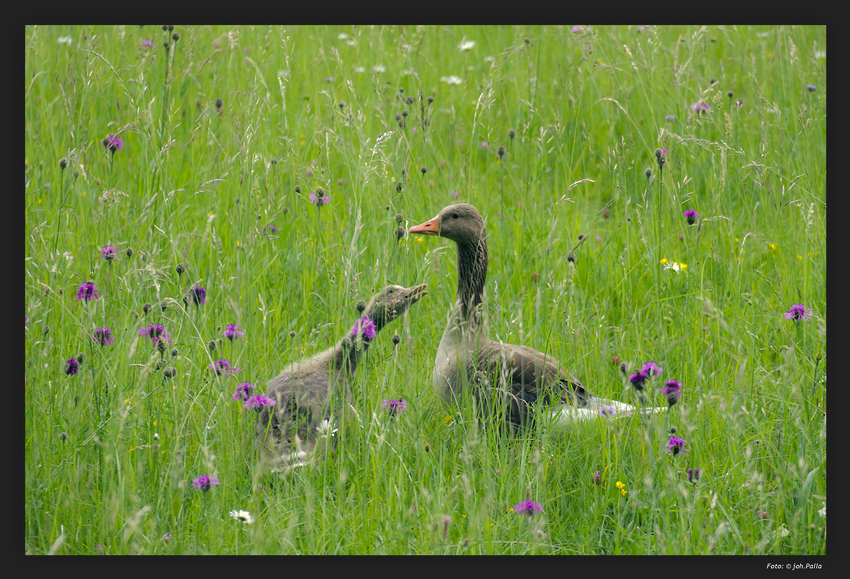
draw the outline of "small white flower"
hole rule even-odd
[[[243,510],[234,510],[229,512],[229,515],[234,519],[242,522],[242,523],[250,525],[254,522],[254,519],[250,512]]]
[[[378,73],[382,73],[386,71],[386,68],[382,65],[374,65],[372,71]]]
[[[444,82],[450,85],[458,85],[462,83],[462,79],[454,75],[446,77],[446,76],[441,77],[439,81]]]
[[[679,273],[681,270],[680,265],[676,262],[669,262],[664,264],[664,269],[671,269],[676,272]]]
[[[814,55],[816,59],[825,59],[826,57],[826,52],[824,51],[816,51]]]
[[[338,39],[341,40],[347,40],[349,37],[349,35],[343,32],[338,35]]]
[[[463,40],[458,46],[459,50],[462,51],[467,51],[472,49],[476,45],[475,41],[467,41]]]
[[[488,56],[484,58],[485,63],[486,62],[495,62],[495,58],[492,56]]]
[[[362,73],[366,71],[366,69],[365,68],[361,66],[357,66],[356,68],[355,66],[355,72],[360,73]]]
[[[64,37],[59,37],[57,40],[59,44],[64,44],[71,45],[73,41],[73,40],[70,36],[66,36]]]
[[[356,45],[356,41],[352,39],[353,40],[350,40],[346,41],[346,44],[351,47],[357,46]]]
[[[316,427],[316,432],[320,438],[324,438],[329,436],[333,436],[338,431],[338,427],[336,429],[329,419],[325,419]]]
[[[824,500],[823,504],[823,508],[817,511],[818,515],[820,516],[824,519],[826,519],[826,504]]]

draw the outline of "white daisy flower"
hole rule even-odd
[[[60,44],[64,44],[71,45],[73,41],[73,40],[70,36],[66,36],[64,37],[59,37],[56,41]]]
[[[355,66],[355,72],[360,73],[362,73],[366,71],[366,69],[365,68],[361,66],[357,66],[356,68]]]
[[[350,40],[346,41],[346,44],[351,47],[357,46],[356,45],[356,41],[352,39],[353,40]]]
[[[386,68],[382,65],[374,65],[372,71],[378,73],[382,73],[386,71]]]
[[[253,523],[254,519],[250,512],[243,510],[234,510],[229,512],[229,514],[232,518],[241,522],[249,525]]]
[[[343,32],[338,35],[338,39],[341,40],[347,40],[349,37],[349,35]]]
[[[446,76],[441,77],[439,81],[444,82],[450,85],[458,85],[462,83],[462,79],[454,75],[446,77]]]
[[[333,436],[339,430],[335,426],[329,419],[324,419],[316,428],[316,432],[321,439],[326,437]]]
[[[458,46],[459,50],[462,51],[467,51],[472,49],[476,45],[475,41],[467,41],[463,40]]]
[[[826,57],[826,52],[824,51],[816,51],[814,55],[816,59],[825,59]]]
[[[817,511],[818,515],[820,516],[824,519],[826,519],[826,504],[824,500],[823,504],[823,508]]]
[[[664,270],[669,269],[670,269],[678,273],[681,271],[680,265],[676,262],[668,262],[663,265]]]
[[[485,63],[486,62],[495,62],[495,58],[492,56],[488,56],[484,58]]]

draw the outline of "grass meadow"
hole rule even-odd
[[[826,555],[826,29],[814,26],[498,26],[127,26],[29,26],[25,33],[25,553],[30,554],[391,554]],[[473,203],[487,219],[490,253],[486,308],[491,337],[553,354],[597,396],[638,403],[625,374],[652,360],[664,369],[648,390],[652,405],[668,405],[657,389],[669,378],[682,383],[680,401],[660,415],[595,420],[559,429],[541,420],[526,434],[510,438],[465,411],[443,407],[432,387],[432,364],[457,283],[455,247],[449,240],[396,235],[456,201]],[[425,282],[430,293],[379,336],[356,375],[353,395],[360,419],[338,430],[323,459],[280,478],[257,469],[256,414],[231,398],[238,384],[249,382],[260,392],[289,363],[335,344],[359,316],[355,304],[390,282],[408,286]],[[161,324],[170,340],[163,349],[139,330]],[[383,400],[405,398],[408,409],[393,417],[381,408]],[[526,499],[540,503],[543,512],[528,516],[513,508]],[[222,358],[240,371],[218,377],[209,367]],[[221,482],[202,492],[191,483],[204,474]],[[669,452],[671,433],[684,440],[683,452]],[[319,187],[330,200],[321,207],[310,202]],[[245,331],[235,340],[223,336],[231,323]],[[803,304],[807,315],[785,319],[794,304]],[[90,281],[99,297],[76,299]],[[250,512],[250,525],[228,514],[236,509]],[[112,340],[91,338],[106,327]]]

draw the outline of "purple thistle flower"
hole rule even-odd
[[[693,225],[696,221],[699,215],[695,210],[688,210],[684,212],[684,217],[686,218],[688,225]]]
[[[220,484],[218,477],[215,475],[202,475],[197,478],[191,481],[191,485],[195,488],[206,492],[213,486]]]
[[[254,395],[245,401],[244,407],[247,409],[254,409],[258,410],[263,408],[265,406],[275,406],[275,400],[262,395]]]
[[[525,513],[529,516],[538,513],[542,513],[542,505],[534,501],[530,500],[526,500],[517,504],[513,506],[514,511],[520,513]]]
[[[322,207],[322,206],[330,203],[330,197],[324,194],[324,191],[320,189],[317,190],[318,195],[315,193],[311,193],[309,196],[310,202],[318,207]]]
[[[279,228],[272,224],[271,224],[264,226],[264,230],[268,233],[274,234],[278,232]]]
[[[576,33],[584,31],[586,29],[582,26],[580,25],[576,25],[572,27],[571,30],[572,33]]]
[[[684,452],[685,445],[685,441],[681,438],[676,436],[672,436],[668,442],[668,451],[676,455]]]
[[[812,309],[806,307],[802,304],[795,304],[790,307],[788,312],[783,314],[786,320],[793,320],[796,322],[809,320],[813,313]]]
[[[688,481],[694,483],[698,481],[700,474],[700,470],[697,468],[687,468]]]
[[[399,414],[407,409],[407,404],[403,398],[399,400],[394,400],[384,399],[381,408],[383,410],[388,410],[391,416],[394,416],[397,412]]]
[[[68,375],[75,375],[78,370],[78,363],[75,358],[71,358],[66,361],[64,367],[64,372]]]
[[[116,252],[113,246],[107,245],[102,249],[101,254],[104,259],[108,261],[112,261],[116,256]]]
[[[110,134],[102,141],[104,146],[104,147],[114,154],[117,151],[123,149],[123,142],[119,137],[115,135]]]
[[[233,324],[229,324],[231,325],[227,325],[223,335],[232,342],[234,340],[240,337],[244,337],[245,333],[241,328]]]
[[[646,374],[646,376],[650,378],[659,376],[662,372],[663,369],[654,362],[647,362],[642,366],[641,371]]]
[[[600,486],[602,478],[601,474],[598,470],[593,472],[592,476],[592,480],[595,485]]]
[[[676,121],[676,117],[674,116],[675,115],[669,114],[665,116],[665,121],[670,122],[674,122]]]
[[[605,417],[613,417],[616,413],[616,409],[612,406],[605,405],[600,407],[598,412],[600,416]]]
[[[147,39],[143,40],[142,40],[141,44],[144,46],[148,48],[152,48],[152,44],[151,40]]]
[[[451,195],[453,199],[458,199],[459,197],[459,192],[452,192]]]
[[[229,376],[238,372],[240,369],[236,367],[231,365],[226,359],[220,359],[210,364],[209,369],[215,371],[218,376],[224,375]]]
[[[255,388],[250,382],[246,382],[238,385],[236,390],[233,395],[233,400],[245,402],[249,400]]]
[[[86,282],[79,287],[76,297],[77,301],[82,299],[88,302],[94,299],[99,299],[100,295],[95,286],[93,282]]]
[[[806,86],[807,90],[808,90],[811,92],[815,92],[817,89],[818,88],[814,85],[810,84]]]
[[[682,385],[676,380],[670,380],[665,383],[664,388],[658,389],[662,394],[666,396],[669,407],[677,403],[681,396],[680,390]]]
[[[351,337],[356,338],[360,334],[369,339],[374,339],[376,335],[376,327],[373,321],[369,317],[364,317],[356,321],[351,331]]]
[[[161,339],[166,341],[169,345],[171,342],[166,329],[161,325],[157,324],[153,324],[147,327],[143,327],[138,331],[139,335],[145,336],[151,339],[154,346],[156,342]]]
[[[97,327],[92,337],[92,339],[100,343],[101,346],[111,345],[114,343],[114,339],[111,333],[111,330],[107,327]]]
[[[629,381],[636,391],[642,391],[645,382],[647,378],[647,374],[643,371],[639,371],[641,372],[634,373],[629,377]]]
[[[203,287],[199,286],[195,286],[189,290],[189,293],[196,306],[198,306],[205,303],[207,291]]]
[[[693,111],[699,114],[705,114],[705,111],[713,109],[709,104],[704,101],[697,101],[692,103],[689,108]]]
[[[489,143],[486,141],[482,141],[480,147],[481,145],[481,149],[486,149],[489,147]]]

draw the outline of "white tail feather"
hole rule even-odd
[[[667,409],[663,407],[639,408],[619,401],[596,398],[592,398],[586,407],[581,408],[568,404],[563,404],[547,413],[547,417],[553,426],[567,425],[586,420],[599,419],[614,419],[635,414],[655,414]]]

